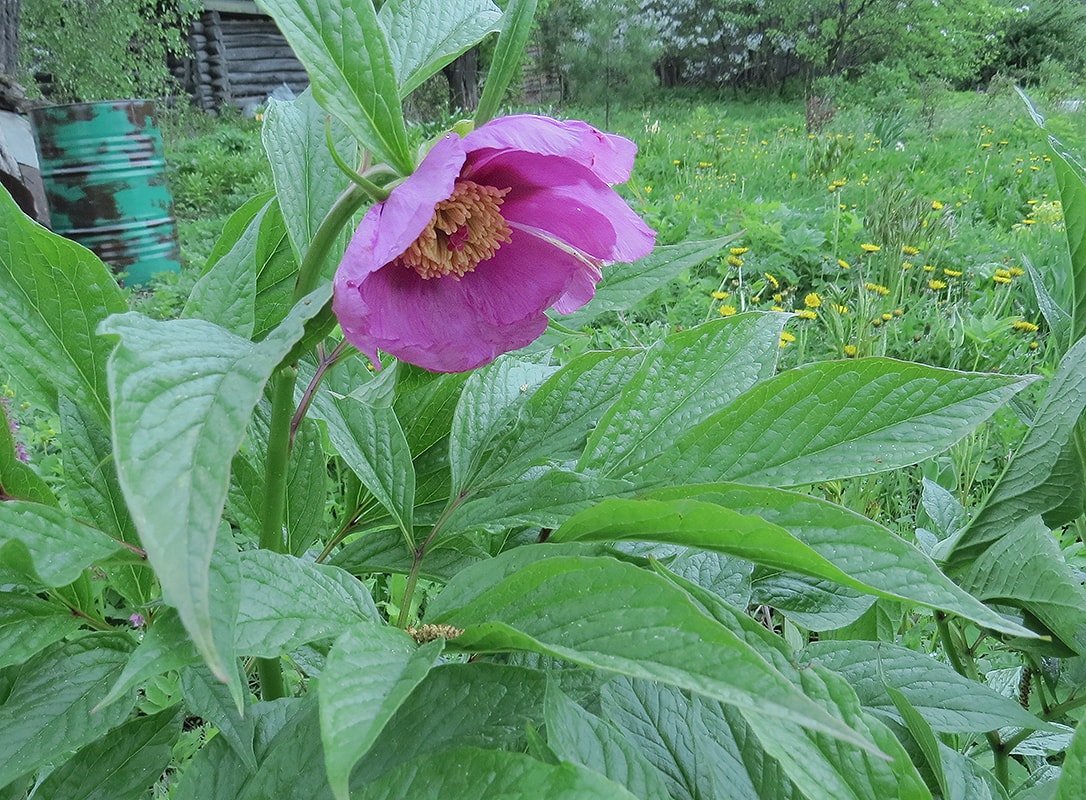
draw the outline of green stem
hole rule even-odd
[[[1048,721],[1060,719],[1069,712],[1074,710],[1086,704],[1086,694],[1069,699],[1059,704],[1054,706],[1042,715],[1042,719]]]
[[[286,549],[282,528],[284,510],[290,446],[290,425],[293,412],[293,398],[298,370],[287,366],[274,375],[272,392],[273,402],[265,470],[265,488],[263,514],[260,535],[260,547],[282,554]]]
[[[294,303],[316,289],[319,283],[323,266],[342,229],[348,224],[351,218],[366,202],[375,199],[369,192],[356,184],[352,184],[337,199],[314,235],[300,265],[294,295]]]
[[[262,699],[266,701],[286,697],[286,690],[279,658],[257,658],[256,662],[260,685]]]

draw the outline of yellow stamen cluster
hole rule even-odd
[[[412,626],[407,627],[406,632],[417,642],[421,644],[436,640],[440,638],[447,639],[455,639],[464,633],[464,630],[447,624],[431,624],[427,623],[416,628]]]
[[[1033,333],[1039,331],[1039,326],[1033,323],[1023,320],[1016,320],[1012,322],[1012,328],[1017,331]]]
[[[449,276],[457,280],[473,270],[480,263],[492,257],[503,242],[510,242],[511,229],[499,210],[508,189],[485,186],[469,181],[458,181],[449,197],[436,205],[433,218],[426,228],[399,258],[400,262],[413,269],[424,279]]]

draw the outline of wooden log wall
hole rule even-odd
[[[256,107],[284,83],[297,95],[310,84],[307,74],[273,21],[264,15],[230,14],[212,10],[204,12],[194,23],[189,38],[192,56],[182,67],[182,80],[200,108],[213,114],[226,104],[245,110]]]

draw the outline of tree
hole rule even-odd
[[[0,0],[0,75],[13,76],[17,70],[19,45],[19,22],[20,0]]]

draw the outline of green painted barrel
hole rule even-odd
[[[117,273],[124,273],[123,282],[130,286],[142,286],[156,273],[180,271],[176,220],[172,214],[172,197],[167,185],[161,133],[153,120],[153,104],[145,100],[72,104],[36,108],[31,114],[54,231],[91,249]]]

